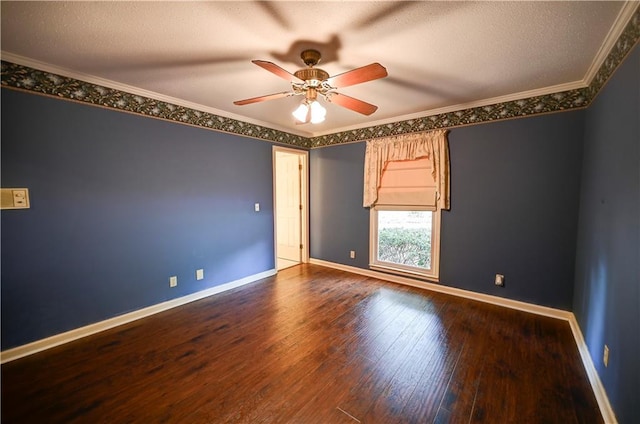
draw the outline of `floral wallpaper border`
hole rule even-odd
[[[640,6],[632,17],[588,87],[485,106],[477,107],[388,124],[310,138],[310,147],[320,147],[350,142],[423,131],[453,127],[554,112],[587,107],[596,96],[606,82],[640,38]]]
[[[467,109],[349,131],[309,138],[165,102],[42,71],[5,61],[1,62],[1,87],[17,89],[81,102],[229,133],[281,143],[303,148],[313,148],[402,134],[474,124],[587,107],[622,61],[640,39],[640,6],[632,17],[588,87],[501,103]]]
[[[308,139],[301,136],[249,123],[146,97],[42,71],[2,60],[1,64],[2,86],[91,104],[114,109],[206,128],[219,131],[303,147],[307,147]]]

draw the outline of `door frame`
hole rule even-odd
[[[273,196],[274,242],[274,267],[277,272],[277,260],[278,256],[277,247],[277,204],[276,163],[276,152],[280,152],[292,154],[299,156],[302,160],[302,168],[300,177],[300,198],[302,207],[300,216],[301,216],[300,224],[301,238],[300,238],[302,246],[300,258],[302,263],[309,263],[309,211],[308,207],[309,203],[309,152],[307,151],[273,145],[272,149],[273,187]]]

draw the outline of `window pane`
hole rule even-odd
[[[378,261],[382,261],[429,270],[431,266],[432,211],[390,211],[378,210]]]

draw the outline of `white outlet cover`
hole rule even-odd
[[[204,279],[204,269],[200,269],[196,270],[196,280],[200,280]]]
[[[170,287],[176,287],[177,285],[177,276],[173,276],[169,278],[169,281]]]

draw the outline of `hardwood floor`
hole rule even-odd
[[[314,265],[301,265],[281,271],[277,276],[2,365],[2,423],[476,423],[599,423],[603,422],[567,322],[395,284]]]
[[[275,268],[279,271],[300,264],[300,262],[278,257],[276,260],[276,264],[277,268]]]

